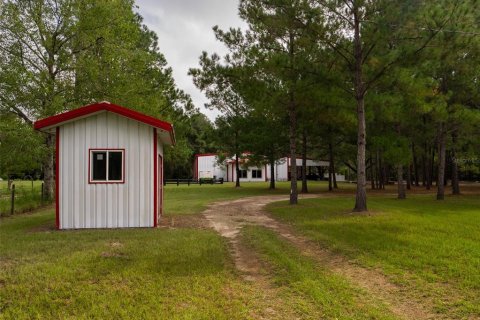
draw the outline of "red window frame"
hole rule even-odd
[[[89,148],[88,153],[89,153],[88,172],[88,183],[91,184],[124,184],[125,182],[125,149],[123,148]],[[105,151],[107,154],[107,179],[108,179],[108,152],[113,151],[122,152],[122,180],[110,180],[92,180],[92,172],[91,168],[92,164],[92,154],[93,152],[97,152],[100,151]]]

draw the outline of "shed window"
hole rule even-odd
[[[239,172],[240,174],[239,173],[239,178],[247,178],[247,170],[240,170]]]
[[[124,150],[91,150],[90,158],[91,164],[91,169],[90,182],[123,183],[124,161]]]
[[[252,170],[252,178],[262,178],[262,170]]]

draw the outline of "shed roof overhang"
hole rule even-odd
[[[34,128],[44,132],[55,133],[55,128],[67,123],[71,122],[103,112],[111,112],[137,121],[158,129],[157,131],[160,139],[164,144],[175,145],[175,135],[174,128],[172,124],[127,108],[107,102],[101,102],[82,107],[50,117],[39,120],[34,123]]]

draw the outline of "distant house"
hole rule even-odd
[[[199,154],[195,155],[195,158],[193,172],[194,179],[207,178],[214,178],[218,179],[223,178],[226,182],[226,177],[225,168],[221,166],[221,165],[217,163],[217,154],[211,153],[204,154]]]
[[[163,150],[165,145],[175,145],[174,127],[169,123],[108,102],[100,102],[37,121],[34,125],[35,129],[52,134],[56,136],[56,224],[59,229],[142,227],[155,227],[163,209]]]
[[[222,178],[226,181],[236,181],[236,168],[235,157],[226,159],[225,164],[219,165],[217,154],[198,154],[195,156],[194,169],[194,178],[211,177]],[[270,164],[259,166],[249,165],[248,159],[240,159],[240,181],[248,182],[261,181],[268,181],[271,179]],[[291,157],[284,157],[277,160],[274,169],[275,181],[289,181],[291,177]],[[329,163],[325,161],[307,159],[307,170],[305,174],[313,176],[323,177],[323,171],[327,170]],[[297,176],[302,177],[302,159],[297,159]]]

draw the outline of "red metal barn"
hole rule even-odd
[[[34,125],[35,129],[56,135],[56,223],[58,229],[103,228],[155,227],[162,212],[163,202],[163,150],[165,145],[175,145],[174,130],[172,124],[108,102],[100,102],[37,121]]]

